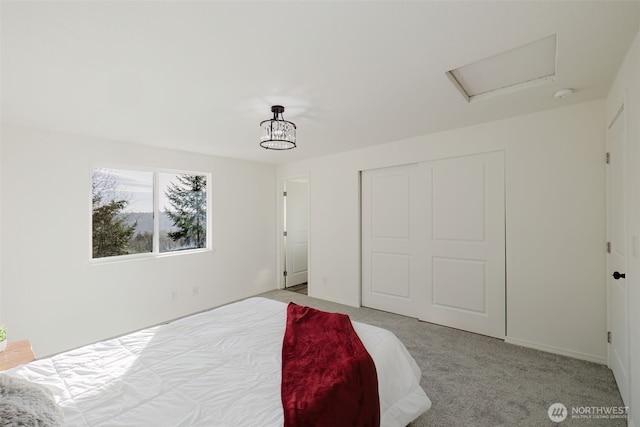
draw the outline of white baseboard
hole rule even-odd
[[[512,344],[518,345],[543,351],[588,361],[601,364],[607,365],[607,361],[606,357],[599,356],[586,353],[579,352],[558,347],[550,346],[543,344],[528,341],[515,338],[506,337],[505,342]]]

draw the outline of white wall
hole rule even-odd
[[[629,146],[627,163],[630,174],[630,187],[627,193],[628,236],[640,236],[640,33],[638,33],[613,84],[606,101],[606,124],[610,123],[620,107],[624,102]],[[629,288],[628,311],[629,315],[630,335],[629,360],[631,361],[630,374],[630,426],[640,426],[640,258],[632,255],[629,259],[627,279]]]
[[[353,305],[360,304],[359,171],[369,169],[496,150],[505,150],[507,265],[507,336],[508,341],[602,363],[606,363],[605,262],[604,248],[605,230],[604,101],[596,101],[411,139],[307,161],[283,165],[278,168],[278,176],[308,174],[310,181],[310,273],[309,291],[312,296]]]
[[[2,247],[1,243],[4,239],[3,240],[2,227],[2,199],[1,194],[2,180],[1,167],[0,169],[0,325],[3,325],[2,320],[3,319],[2,314],[2,261],[1,263],[2,257]],[[2,138],[0,135],[0,167],[2,163]]]
[[[51,132],[7,126],[3,126],[1,164],[2,200],[1,321],[7,325],[12,340],[30,339],[37,356],[43,356],[175,318],[275,288],[275,167],[270,165]],[[90,196],[92,167],[106,164],[138,166],[210,172],[212,177],[213,252],[112,263],[90,265],[91,213]],[[193,286],[199,286],[199,296],[192,296]],[[172,301],[174,289],[179,297]]]

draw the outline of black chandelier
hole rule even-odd
[[[296,126],[294,123],[284,120],[283,115],[284,107],[279,105],[275,105],[270,108],[273,114],[273,119],[261,121],[260,126],[263,130],[261,139],[260,146],[266,149],[279,150],[288,150],[296,147]]]

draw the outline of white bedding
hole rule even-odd
[[[283,412],[280,394],[282,341],[286,324],[286,304],[263,298],[253,298],[118,338],[87,346],[16,368],[6,372],[48,386],[63,409],[66,423],[71,426],[283,426]],[[431,407],[431,403],[419,384],[421,371],[402,343],[389,331],[353,321],[356,331],[374,360],[378,376],[382,426],[404,426]]]

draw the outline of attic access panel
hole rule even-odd
[[[526,88],[555,80],[556,62],[556,34],[544,38],[507,51],[446,72],[447,76],[466,99],[470,101]]]

